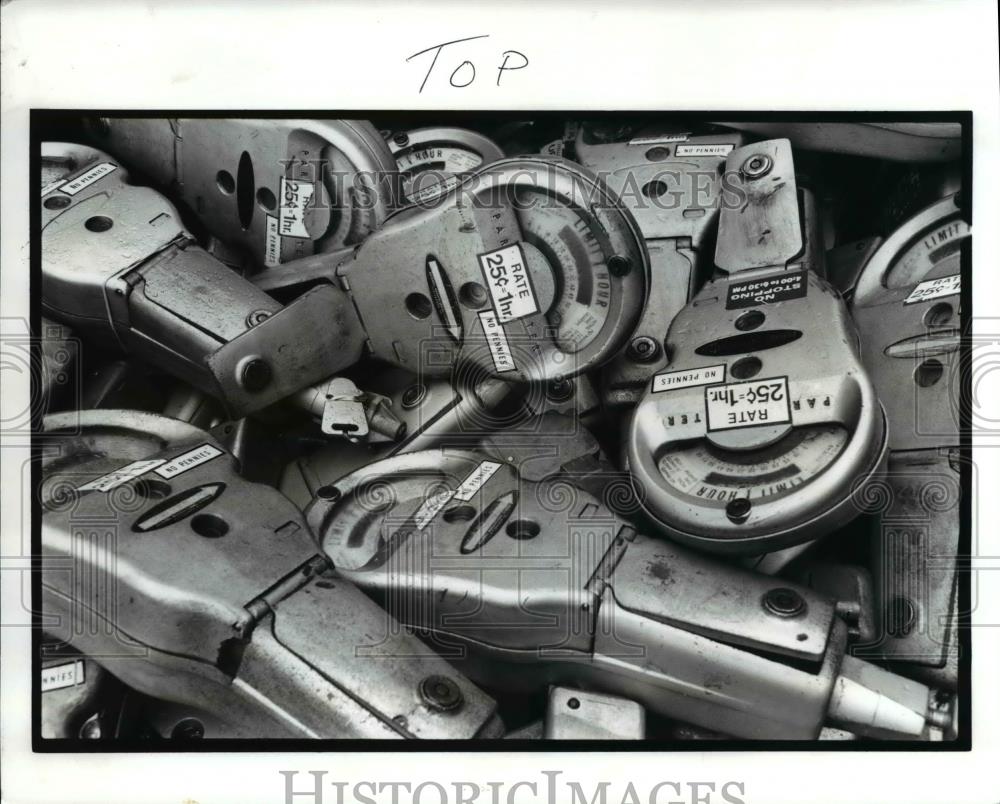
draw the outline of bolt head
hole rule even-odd
[[[737,498],[730,501],[726,506],[726,514],[730,521],[736,524],[741,524],[747,520],[752,508],[752,502],[747,498]]]
[[[765,594],[762,602],[765,610],[776,616],[788,618],[799,616],[807,610],[806,602],[796,590],[785,587],[779,587],[770,590]]]
[[[745,178],[751,180],[760,178],[767,175],[773,167],[773,160],[766,154],[753,154],[746,159],[741,167],[741,172]]]
[[[427,397],[427,389],[423,384],[417,383],[406,388],[401,397],[401,404],[403,408],[408,410],[416,407]]]
[[[450,677],[439,675],[432,675],[424,678],[420,683],[418,689],[422,700],[431,708],[441,712],[454,711],[463,704],[463,695],[457,684]]]
[[[607,266],[611,274],[616,277],[623,277],[628,275],[632,268],[632,262],[627,256],[619,255],[613,255],[607,261]]]
[[[656,341],[652,338],[647,336],[640,336],[633,339],[630,344],[627,351],[627,356],[632,360],[636,362],[650,362],[654,360],[659,356],[660,348]]]
[[[270,384],[272,377],[272,370],[268,363],[261,358],[251,358],[242,363],[239,375],[239,383],[247,391],[254,392],[263,390]]]

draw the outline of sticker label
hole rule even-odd
[[[729,384],[705,389],[707,430],[712,431],[770,425],[791,422],[791,411],[789,399],[787,376],[777,377]]]
[[[499,323],[503,324],[540,312],[530,279],[522,247],[518,242],[506,247],[478,255],[481,268],[491,295]]]
[[[283,236],[309,240],[310,236],[305,225],[305,211],[312,198],[315,191],[315,185],[311,182],[306,182],[282,177],[280,181],[279,234]]]
[[[73,686],[84,683],[85,679],[85,667],[83,659],[66,663],[41,668],[41,692],[47,692]]]
[[[726,368],[725,364],[721,364],[688,370],[680,370],[654,375],[652,382],[652,392],[656,393],[684,388],[721,383],[725,381]]]
[[[427,498],[414,515],[414,523],[417,529],[422,531],[434,518],[437,514],[449,501],[453,495],[453,491],[449,490],[439,493]]]
[[[114,171],[117,167],[115,164],[106,162],[94,166],[76,178],[67,181],[59,187],[60,192],[72,196]]]
[[[494,312],[486,311],[479,314],[479,318],[488,344],[496,371],[500,373],[516,370],[516,366],[512,354],[504,329],[497,321]]]
[[[456,187],[459,182],[459,177],[454,176],[438,179],[433,177],[425,179],[421,177],[427,177],[431,175],[425,173],[417,176],[407,190],[405,190],[405,195],[411,203],[420,203],[432,200]]]
[[[565,142],[561,139],[553,141],[542,147],[540,152],[545,155],[562,156],[565,150]]]
[[[265,244],[265,264],[270,267],[280,264],[281,254],[281,246],[278,223],[278,219],[274,216],[266,215]]]
[[[454,494],[454,499],[458,500],[467,501],[471,499],[499,469],[502,465],[501,463],[492,461],[482,461],[479,465],[460,485],[456,490]]]
[[[136,461],[120,469],[102,476],[82,486],[78,487],[78,491],[89,491],[93,490],[103,492],[109,491],[159,466],[164,463],[163,459],[153,459]]]
[[[639,145],[647,145],[664,143],[685,142],[689,137],[691,133],[678,133],[674,134],[668,134],[657,136],[653,136],[639,137],[629,140],[628,145],[632,146]]]
[[[726,305],[727,310],[736,309],[802,298],[807,295],[807,280],[805,271],[801,270],[767,278],[731,284],[728,290]]]
[[[678,145],[675,151],[677,157],[685,156],[698,157],[725,157],[734,149],[734,145],[730,143],[721,143],[719,144],[700,144]]]
[[[223,451],[209,444],[204,444],[176,457],[156,470],[156,474],[166,479],[174,477],[224,454]]]
[[[920,282],[905,299],[904,304],[913,304],[937,298],[959,294],[961,290],[961,278],[959,274],[958,274]]]

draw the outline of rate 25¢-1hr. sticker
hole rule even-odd
[[[705,394],[707,429],[713,431],[789,423],[791,416],[787,376],[770,378],[706,387]]]
[[[278,218],[279,232],[281,236],[302,239],[310,238],[305,222],[306,207],[310,204],[315,192],[315,186],[314,182],[302,181],[281,177],[279,191],[279,213]]]
[[[956,274],[925,281],[919,283],[903,301],[907,305],[953,295],[961,293],[960,274]]]
[[[523,249],[519,243],[477,255],[492,301],[498,323],[503,324],[540,312],[529,274]]]

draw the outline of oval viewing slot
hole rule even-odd
[[[248,152],[244,151],[240,157],[237,174],[236,194],[237,198],[237,210],[240,223],[244,231],[250,228],[253,217],[255,202],[255,185],[253,165],[252,160]]]
[[[757,352],[779,347],[799,339],[802,335],[802,331],[782,329],[750,332],[720,339],[704,344],[695,350],[698,355],[722,357]]]

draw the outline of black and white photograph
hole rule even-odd
[[[41,429],[42,617],[61,623],[43,636],[42,738],[103,740],[253,738],[954,741],[959,733],[958,561],[961,550],[961,259],[971,234],[962,194],[961,122],[725,122],[639,118],[472,121],[323,120],[95,117],[79,120],[72,142],[51,141],[40,122],[43,378],[51,401]]]
[[[163,91],[105,69],[125,52],[88,53],[106,83],[80,91],[34,88],[4,113],[3,404],[3,678],[5,801],[534,802],[701,804],[783,801],[995,801],[1000,793],[982,755],[996,750],[997,694],[984,661],[996,656],[995,529],[987,525],[995,460],[996,294],[979,280],[996,260],[997,75],[982,75],[979,100],[935,86],[933,100],[875,104],[856,83],[807,106],[733,94],[729,103],[698,101],[647,74],[638,95],[583,88],[551,101],[560,68],[538,43],[476,11],[481,25],[426,26],[384,41],[392,67],[369,75],[389,93],[364,99],[365,64],[347,58],[318,82],[310,104],[269,76],[258,87],[209,82],[237,61],[185,72],[183,45],[162,66]],[[5,82],[25,42],[44,39],[46,3],[16,4],[16,37],[5,35]],[[225,16],[181,4],[148,45],[162,58],[173,25]],[[132,31],[158,26],[154,7],[119,18]],[[58,788],[24,786],[35,764],[59,776]],[[625,76],[624,66],[576,52],[591,71]],[[40,54],[43,72],[70,58],[54,42]],[[298,22],[335,18],[331,8],[302,4]],[[581,37],[624,18],[593,13]],[[378,25],[351,6],[355,30]],[[721,2],[713,18],[747,11]]]

